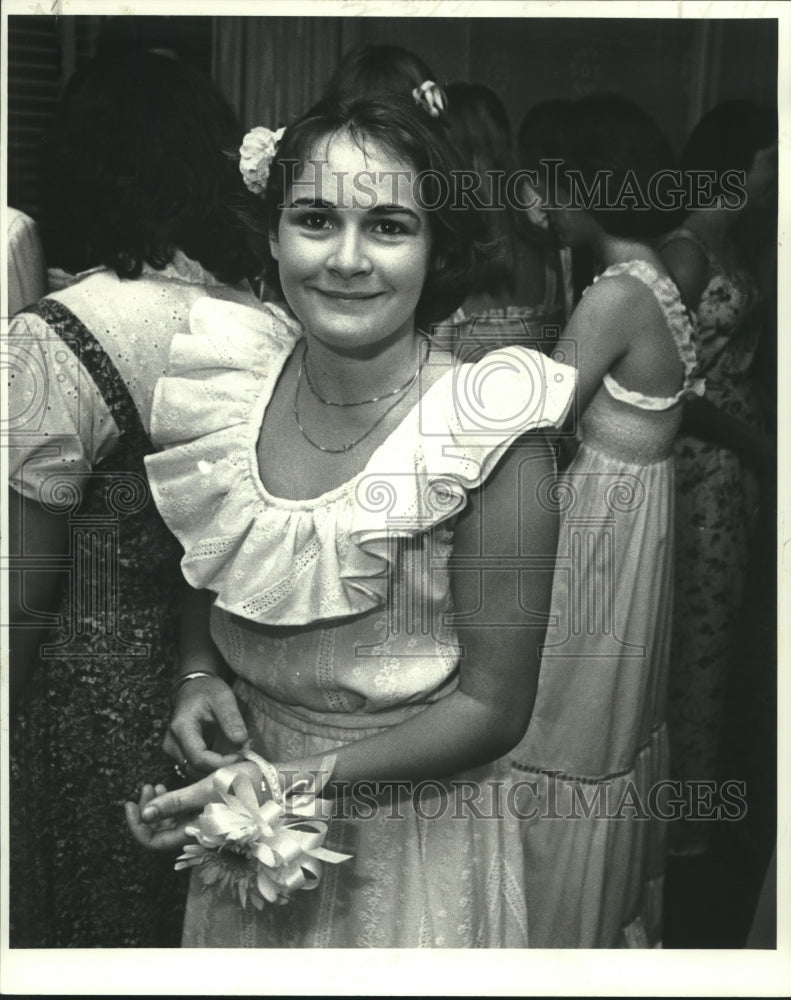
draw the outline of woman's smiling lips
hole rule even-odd
[[[352,301],[364,301],[371,300],[378,297],[383,293],[378,291],[372,292],[326,289],[313,286],[313,290],[322,295],[337,301],[343,302]]]

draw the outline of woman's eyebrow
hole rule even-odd
[[[419,220],[418,214],[412,209],[402,205],[392,204],[386,205],[377,205],[369,209],[369,214],[376,215],[382,215],[403,214],[411,216]]]
[[[387,204],[385,205],[376,205],[367,210],[367,214],[378,217],[396,215],[406,215],[419,222],[421,218],[412,208],[397,204]],[[330,210],[337,209],[337,205],[322,198],[302,197],[288,201],[287,208],[307,208],[317,210]]]
[[[317,198],[304,197],[290,200],[287,207],[306,207],[316,209],[331,209],[335,207],[333,204],[323,199]]]

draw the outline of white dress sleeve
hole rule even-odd
[[[20,313],[11,321],[6,348],[6,363],[8,382],[8,405],[7,442],[9,466],[9,485],[18,493],[32,499],[41,499],[44,484],[52,476],[67,475],[78,488],[94,466],[113,450],[119,437],[119,430],[102,396],[75,354],[54,332],[42,318],[34,314]]]
[[[8,275],[8,315],[12,316],[25,306],[37,301],[47,294],[47,272],[38,228],[34,220],[16,209],[7,207],[8,225]]]

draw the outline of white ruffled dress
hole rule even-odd
[[[352,480],[315,499],[293,501],[270,495],[259,476],[256,449],[263,416],[278,378],[302,331],[274,305],[263,313],[206,299],[192,307],[190,335],[174,339],[169,375],[158,384],[153,415],[154,437],[166,449],[147,462],[154,497],[165,520],[184,545],[183,571],[191,585],[215,592],[211,634],[238,678],[235,689],[258,753],[281,763],[328,750],[396,725],[454,691],[459,674],[455,632],[445,619],[452,608],[447,565],[453,546],[453,519],[516,437],[531,428],[560,426],[571,404],[575,371],[519,346],[496,351],[476,364],[460,364],[441,376]],[[476,782],[476,810],[458,809],[446,783],[427,782],[401,801],[352,799],[343,816],[332,821],[326,846],[352,854],[354,859],[326,867],[318,890],[298,893],[287,906],[243,910],[226,889],[209,887],[193,874],[183,944],[192,947],[414,947],[527,946],[528,930],[518,819],[505,807],[513,777],[506,759],[457,777]]]
[[[665,713],[673,589],[674,507],[673,445],[682,417],[682,400],[704,390],[694,373],[696,363],[691,322],[673,283],[641,259],[610,266],[597,280],[627,274],[652,289],[685,370],[682,387],[671,397],[651,397],[624,388],[609,373],[581,417],[579,452],[556,486],[561,520],[551,608],[533,713],[525,738],[512,753],[516,775],[524,782],[517,807],[523,815],[526,888],[531,909],[531,948],[601,948],[657,946],[661,941],[666,822],[674,813],[661,782],[669,778],[668,743]]]

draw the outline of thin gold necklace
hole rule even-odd
[[[295,389],[293,412],[296,424],[303,438],[313,447],[325,453],[336,454],[347,453],[369,436],[392,410],[404,399],[417,379],[428,355],[428,349],[421,359],[414,373],[407,382],[392,392],[387,393],[379,397],[357,403],[338,403],[325,400],[316,393],[311,384],[308,375],[307,380],[312,393],[320,402],[333,406],[353,406],[380,401],[400,393],[390,406],[388,406],[372,426],[356,439],[346,444],[336,448],[328,447],[320,444],[310,437],[304,428],[300,420],[298,410],[298,398],[303,372],[307,375],[307,369],[305,363],[307,347],[301,357],[299,371]]]
[[[388,392],[376,397],[355,402],[333,401],[322,397],[316,389],[311,379],[307,362],[307,348],[306,346],[302,359],[300,372],[304,367],[304,373],[307,384],[313,396],[323,404],[335,407],[354,407],[371,404],[387,399],[411,388],[419,373],[421,365],[420,364],[413,375],[403,384]]]

